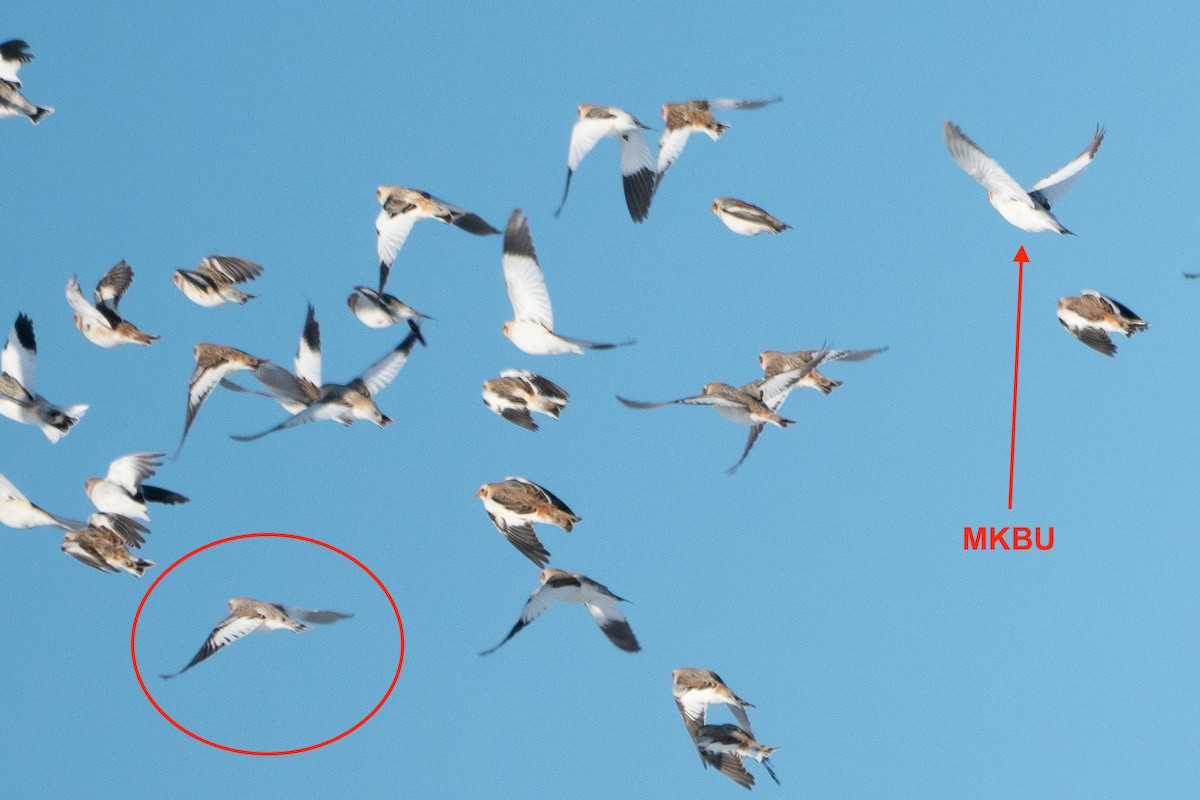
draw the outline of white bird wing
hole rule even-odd
[[[103,328],[112,329],[113,325],[106,316],[84,297],[81,287],[76,276],[72,276],[66,284],[65,295],[69,305],[74,312],[82,317]]]
[[[617,399],[627,407],[637,409],[651,409],[673,404],[706,405],[728,408],[742,408],[743,406],[726,398],[710,395],[704,395],[682,398],[674,400],[658,402],[645,402],[631,400],[618,395]]]
[[[282,405],[295,403],[305,405],[309,403],[312,399],[298,378],[284,368],[269,361],[264,361],[251,373],[268,389],[269,395]],[[222,381],[223,385],[236,391],[259,394],[229,381]]]
[[[628,209],[632,219],[636,222],[641,222],[647,217],[653,197],[657,177],[656,162],[641,131],[636,129],[622,135],[620,147],[621,155],[621,169],[624,192]]]
[[[822,350],[814,353],[811,359],[801,366],[780,373],[772,377],[760,379],[748,385],[756,386],[761,393],[762,403],[773,411],[777,411],[797,382],[809,374],[822,363],[829,358],[829,351]]]
[[[612,130],[612,119],[583,118],[577,121],[573,127],[569,146],[568,165],[570,171],[575,171],[583,159],[607,133]]]
[[[239,362],[225,361],[215,367],[209,368],[201,367],[199,363],[190,378],[185,422],[185,426],[176,455],[181,451],[184,442],[199,410],[211,392],[225,377],[236,372],[249,369],[247,365]]]
[[[240,283],[258,278],[262,273],[263,269],[261,265],[242,258],[231,256],[215,255],[201,259],[197,267],[198,271],[222,283]]]
[[[1097,126],[1096,133],[1086,149],[1066,165],[1040,181],[1031,188],[1030,194],[1037,193],[1047,208],[1053,208],[1078,179],[1082,172],[1092,161],[1104,137],[1105,131],[1103,127]]]
[[[373,396],[390,384],[405,364],[419,336],[417,332],[410,332],[400,344],[386,355],[363,371],[357,378],[364,383],[369,393]]]
[[[1025,190],[1001,168],[999,164],[967,137],[956,124],[946,121],[944,125],[944,137],[948,150],[959,166],[991,193],[1027,204],[1034,208],[1033,201]]]
[[[656,168],[659,178],[664,174],[680,155],[692,131],[690,127],[673,129],[666,127],[660,137]]]
[[[313,385],[319,388],[322,384],[321,376],[322,366],[320,328],[315,319],[315,314],[313,306],[309,304],[305,324],[303,328],[294,362],[296,377],[307,380]]]
[[[0,80],[6,81],[19,88],[22,84],[18,77],[18,73],[22,65],[34,60],[34,56],[29,52],[27,43],[22,40],[15,39],[0,43]]]
[[[18,382],[31,395],[36,394],[36,341],[31,319],[21,312],[17,319],[0,356],[0,372],[6,373]]]
[[[135,494],[144,480],[155,474],[156,468],[162,465],[161,458],[166,454],[158,452],[144,452],[124,456],[111,462],[105,479],[120,486],[131,494]]]
[[[516,320],[526,320],[540,323],[552,332],[554,323],[551,301],[542,271],[533,246],[528,220],[519,208],[512,213],[504,235],[502,263],[508,294]]]
[[[0,501],[14,500],[27,503],[29,502],[24,494],[2,474],[0,474]]]
[[[381,210],[376,219],[377,245],[377,251],[381,264],[390,268],[418,218],[414,213],[399,213],[393,216],[387,210]]]
[[[289,617],[311,623],[324,625],[334,623],[341,620],[350,618],[354,615],[327,610],[306,609],[284,605],[280,606]]]
[[[506,643],[522,629],[548,609],[562,600],[568,593],[576,588],[575,586],[555,586],[546,582],[531,594],[518,620],[505,638],[497,645],[479,654],[487,655],[493,652]]]
[[[259,433],[251,435],[230,435],[233,440],[244,442],[254,441],[274,432],[310,423],[334,418],[338,416],[339,409],[328,402],[318,402],[297,413],[275,426]]]
[[[627,620],[620,609],[617,599],[608,595],[600,593],[593,593],[585,603],[588,610],[593,618],[610,641],[619,648],[628,652],[638,652],[641,648]]]
[[[710,109],[721,110],[753,110],[761,108],[774,103],[782,101],[782,97],[776,97],[765,100],[749,100],[730,98],[720,98],[710,99],[706,101]]]
[[[765,423],[755,423],[750,428],[746,444],[742,453],[738,461],[727,470],[727,473],[731,475],[735,473],[748,456],[752,449],[757,439],[765,427]]]
[[[263,619],[259,617],[248,617],[237,615],[231,615],[218,624],[211,632],[199,650],[189,663],[177,673],[160,675],[165,679],[169,679],[181,674],[197,664],[215,654],[218,650],[258,629],[263,623]]]

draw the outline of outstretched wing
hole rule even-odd
[[[6,373],[18,382],[30,394],[36,394],[36,343],[32,321],[25,313],[20,313],[9,336],[6,344],[0,356],[0,372]]]
[[[1037,197],[1047,209],[1054,207],[1078,179],[1084,169],[1092,162],[1105,134],[1104,128],[1098,125],[1093,138],[1086,149],[1066,165],[1040,181],[1031,188],[1030,194]]]
[[[1003,170],[997,162],[989,156],[962,132],[958,126],[947,120],[944,124],[944,137],[949,152],[962,169],[991,193],[1027,204],[1034,208],[1033,201],[1021,186]]]
[[[522,629],[548,609],[560,601],[567,592],[573,587],[553,586],[549,584],[542,584],[529,598],[518,620],[505,638],[497,645],[480,653],[480,655],[487,655],[498,649],[506,643]]]
[[[232,642],[245,636],[259,628],[263,621],[261,617],[249,617],[237,615],[231,615],[225,619],[214,628],[193,658],[184,668],[175,673],[160,675],[164,679],[169,679],[177,676],[214,654],[219,650]]]
[[[94,292],[94,299],[96,306],[102,310],[106,310],[119,319],[118,310],[119,302],[133,282],[133,271],[125,261],[121,260],[104,275],[97,285]]]
[[[619,648],[628,652],[638,652],[641,648],[627,620],[621,611],[616,598],[603,594],[598,594],[585,603],[587,608],[593,618],[610,641]]]
[[[385,356],[362,372],[357,378],[365,384],[369,393],[373,396],[390,384],[405,364],[412,350],[419,338],[419,332],[410,332],[402,342]]]
[[[166,454],[159,452],[144,452],[123,456],[111,462],[105,479],[120,486],[131,494],[136,494],[141,483],[147,478],[155,474],[156,468],[162,465],[161,458]]]
[[[635,130],[621,136],[621,169],[624,192],[628,210],[634,222],[642,222],[648,215],[653,197],[657,178],[656,161],[651,152],[641,131]]]
[[[538,322],[552,332],[554,323],[551,301],[542,271],[533,246],[528,220],[520,209],[515,209],[511,216],[504,235],[502,263],[508,294],[514,313],[514,319]]]
[[[280,606],[289,617],[311,623],[325,625],[334,623],[344,619],[350,618],[354,615],[327,610],[304,609],[285,605]]]

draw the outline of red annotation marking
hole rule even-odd
[[[133,622],[130,641],[131,653],[136,678],[147,698],[153,706],[171,725],[192,738],[220,750],[254,756],[284,756],[318,749],[341,739],[359,728],[378,712],[390,696],[399,678],[405,655],[405,637],[403,623],[397,606],[391,594],[381,580],[366,566],[348,553],[317,539],[290,534],[270,532],[261,532],[231,536],[208,543],[186,554],[167,567],[149,587],[138,606]],[[339,554],[359,567],[377,584],[388,600],[394,613],[399,628],[400,640],[399,656],[396,671],[384,695],[378,702],[361,720],[345,731],[324,741],[294,749],[275,751],[256,751],[232,747],[208,740],[187,729],[172,718],[158,704],[147,689],[138,666],[136,650],[136,637],[140,615],[151,594],[163,579],[186,560],[211,547],[238,540],[264,537],[290,539],[314,544]]]
[[[1025,248],[1021,245],[1013,260],[1019,264],[1018,286],[1016,312],[1016,322],[1013,391],[1012,414],[1010,445],[1010,460],[1007,507],[1011,510],[1013,506],[1013,488],[1014,476],[1018,386],[1020,343],[1021,314],[1023,282],[1023,270],[1026,263],[1030,260],[1026,253]]]
[[[1043,537],[1042,527],[991,527],[983,526],[976,528],[965,526],[964,529],[963,550],[1011,550],[1018,551],[1034,549],[1049,550],[1054,547],[1054,526],[1048,526]]]

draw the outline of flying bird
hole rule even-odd
[[[1097,126],[1096,133],[1086,149],[1063,167],[1039,181],[1027,192],[953,123],[947,120],[944,124],[944,138],[950,154],[964,171],[987,189],[989,201],[1004,218],[1016,227],[1029,232],[1053,231],[1062,234],[1073,234],[1060,223],[1051,211],[1079,177],[1083,169],[1091,163],[1105,135],[1103,127]]]
[[[403,321],[407,322],[411,330],[418,336],[418,341],[425,345],[424,339],[420,334],[420,328],[415,319],[433,319],[427,315],[417,311],[394,296],[383,292],[382,287],[378,290],[363,286],[357,286],[348,298],[347,303],[354,316],[369,327],[378,329],[392,326]]]
[[[672,671],[672,687],[673,695],[691,738],[695,742],[699,729],[705,725],[707,708],[711,704],[727,704],[744,729],[752,735],[752,729],[745,709],[753,706],[734,693],[714,671],[682,667]],[[701,757],[707,766],[707,760],[701,752]]]
[[[150,522],[146,503],[174,505],[188,502],[189,498],[178,493],[142,483],[148,478],[154,475],[157,468],[162,466],[161,458],[166,454],[159,452],[144,452],[123,456],[111,462],[105,477],[90,477],[85,482],[85,491],[95,507],[102,512],[109,512]]]
[[[516,425],[531,431],[538,431],[538,426],[532,418],[531,412],[537,412],[558,419],[562,410],[568,403],[569,395],[562,387],[528,370],[509,369],[501,372],[501,377],[484,381],[482,395],[485,405],[493,412]]]
[[[44,117],[53,112],[54,108],[38,106],[27,99],[20,91],[22,84],[17,75],[21,66],[34,60],[34,56],[28,51],[29,45],[23,40],[15,39],[0,43],[0,118],[22,116],[27,118],[35,125]]]
[[[189,381],[185,427],[175,455],[177,457],[183,446],[189,431],[200,408],[216,386],[228,376],[237,372],[258,369],[265,361],[235,348],[211,343],[200,343],[195,346],[194,353],[196,364]]]
[[[581,519],[562,500],[544,488],[521,477],[508,477],[502,482],[484,484],[475,495],[481,499],[492,523],[520,552],[541,568],[549,561],[549,554],[533,530],[533,523],[542,523],[556,525],[569,533]]]
[[[233,256],[214,255],[201,259],[196,270],[177,270],[173,276],[173,282],[187,298],[204,307],[216,307],[232,302],[242,305],[258,296],[241,292],[235,285],[258,278],[264,269],[259,264]]]
[[[584,103],[578,107],[578,119],[573,127],[569,147],[567,176],[562,200],[554,215],[557,219],[566,203],[573,174],[582,160],[602,138],[620,138],[621,171],[626,204],[633,221],[640,223],[647,217],[654,192],[656,178],[655,161],[641,131],[652,130],[624,111],[610,107]]]
[[[356,419],[370,421],[382,429],[394,421],[381,412],[373,397],[392,382],[406,362],[417,340],[417,334],[410,332],[398,346],[347,384],[325,384],[320,387],[317,401],[272,428],[253,435],[237,435],[230,437],[238,441],[252,441],[278,431],[317,421],[333,420],[349,427]],[[262,379],[262,369],[256,369],[254,374]]]
[[[118,514],[108,513],[94,513],[86,520],[86,528],[67,530],[60,550],[94,569],[106,572],[125,571],[141,578],[145,570],[157,563],[133,555],[128,548],[138,548],[145,542],[140,533],[149,532],[147,528],[136,521]]]
[[[312,626],[304,623],[327,625],[354,616],[334,611],[306,609],[256,600],[244,596],[229,599],[228,606],[231,613],[214,628],[190,662],[178,672],[160,675],[165,680],[179,675],[208,658],[227,645],[255,631],[266,632],[283,629],[298,633],[309,630]]]
[[[506,643],[521,630],[548,609],[559,602],[585,605],[592,616],[606,636],[619,648],[628,652],[636,652],[641,649],[628,622],[617,604],[625,600],[614,594],[606,587],[583,575],[552,568],[544,568],[540,574],[541,586],[530,596],[517,622],[502,642],[479,655],[488,655]]]
[[[585,349],[608,349],[633,343],[632,340],[617,344],[592,342],[560,335],[554,332],[553,312],[543,273],[534,250],[528,220],[519,208],[512,213],[504,235],[502,263],[508,294],[514,313],[514,319],[503,323],[502,331],[520,350],[533,355],[550,355],[566,353],[583,354]]]
[[[791,227],[758,207],[733,198],[719,197],[714,200],[710,209],[728,229],[736,233],[749,236],[765,233],[777,234]]]
[[[705,725],[699,728],[696,734],[695,741],[704,760],[741,786],[751,790],[755,782],[754,776],[747,771],[743,762],[743,758],[752,758],[764,766],[773,780],[778,784],[778,779],[768,758],[780,748],[760,745],[751,734],[736,725],[724,724],[720,725]]]
[[[285,368],[265,359],[249,370],[268,391],[264,392],[248,389],[228,378],[220,380],[220,385],[234,391],[273,398],[288,414],[298,414],[320,400],[322,383],[322,360],[320,327],[315,318],[315,308],[309,303],[294,359],[294,371],[290,372]]]
[[[89,303],[84,296],[76,275],[72,276],[66,285],[66,299],[74,312],[74,323],[88,340],[102,347],[109,348],[132,343],[148,346],[160,337],[142,332],[135,326],[122,318],[119,312],[119,303],[132,283],[134,275],[132,270],[125,261],[121,260],[106,273],[97,285],[93,293],[94,303]]]
[[[768,100],[744,100],[727,98],[692,100],[684,102],[663,104],[661,111],[666,126],[660,137],[656,171],[656,191],[666,173],[682,152],[691,133],[703,133],[716,142],[730,126],[715,120],[711,111],[736,109],[749,110],[762,108],[783,99],[779,97]]]
[[[29,44],[23,40],[15,39],[0,43],[0,81],[4,81],[18,88],[22,85],[18,77],[18,72],[23,65],[34,60],[34,55],[29,52]]]
[[[424,191],[391,185],[382,185],[377,188],[377,198],[382,208],[376,219],[377,251],[380,262],[379,294],[383,292],[392,265],[415,223],[422,219],[435,218],[446,224],[451,224],[477,236],[495,235],[501,232],[475,214],[444,202]]]
[[[776,411],[788,391],[800,380],[807,375],[824,360],[824,352],[820,351],[814,360],[765,380],[753,382],[740,387],[714,382],[703,385],[700,395],[659,402],[646,402],[630,400],[618,395],[617,399],[628,407],[636,409],[652,409],[674,404],[711,406],[723,417],[739,424],[751,426],[751,435],[741,458],[728,472],[733,473],[745,459],[765,424],[771,424],[781,428],[794,424],[794,420],[782,418]]]
[[[759,354],[759,363],[764,372],[764,379],[768,379],[788,370],[805,365],[817,357],[820,351],[802,350],[787,352],[768,350]],[[832,380],[814,369],[795,384],[793,388],[808,387],[815,389],[826,395],[842,385],[842,381]],[[851,362],[864,361],[879,353],[885,352],[888,347],[860,350],[825,350],[824,362],[840,360]]]
[[[56,527],[66,530],[85,527],[85,522],[56,516],[33,504],[2,474],[0,474],[0,524],[16,529],[25,529],[41,527]]]
[[[36,361],[37,349],[32,320],[23,313],[19,314],[0,357],[0,414],[21,423],[38,426],[51,443],[55,443],[69,432],[89,407],[86,403],[62,408],[52,404],[36,392]]]
[[[1108,356],[1114,356],[1117,349],[1107,332],[1124,334],[1127,338],[1147,328],[1149,324],[1140,318],[1127,307],[1117,301],[1091,290],[1084,290],[1081,297],[1063,297],[1057,303],[1057,315],[1060,322],[1075,338],[1094,350]]]

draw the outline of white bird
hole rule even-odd
[[[583,604],[608,638],[619,648],[628,652],[638,652],[641,648],[618,604],[625,600],[614,594],[606,587],[578,573],[569,573],[559,569],[547,568],[540,572],[541,585],[529,598],[518,620],[504,640],[494,647],[480,653],[485,656],[495,651],[546,610],[559,602],[571,604]]]
[[[742,235],[751,236],[763,233],[777,234],[792,228],[759,207],[734,198],[721,197],[714,199],[710,209],[728,229]]]
[[[0,474],[0,524],[17,529],[26,529],[40,527],[56,527],[66,530],[85,527],[85,522],[56,516],[33,504],[2,474]]]
[[[559,335],[554,332],[553,312],[543,273],[534,250],[528,220],[519,208],[512,213],[504,235],[502,264],[509,298],[514,311],[514,319],[503,323],[502,331],[520,350],[533,355],[550,355],[568,353],[583,354],[585,349],[608,349],[634,343],[630,341],[617,344],[592,342]]]
[[[950,154],[964,171],[988,190],[988,199],[1004,218],[1016,227],[1029,232],[1053,231],[1062,234],[1073,234],[1058,221],[1051,211],[1079,177],[1083,169],[1091,163],[1105,135],[1103,127],[1097,126],[1095,135],[1085,150],[1063,167],[1039,181],[1027,192],[993,159],[963,133],[958,126],[949,121],[944,122],[944,138]]]
[[[641,222],[647,217],[653,196],[656,178],[655,161],[641,131],[650,129],[628,113],[616,108],[591,104],[583,104],[578,107],[578,119],[573,127],[569,146],[567,178],[562,200],[554,215],[557,219],[566,202],[573,174],[582,160],[602,138],[620,138],[621,170],[626,204],[633,222]]]
[[[712,115],[712,110],[727,110],[734,109],[749,110],[762,108],[783,99],[778,97],[767,100],[745,100],[726,98],[692,100],[684,102],[663,104],[661,111],[666,126],[660,138],[656,172],[656,191],[665,174],[682,152],[691,133],[704,133],[715,143],[730,126],[719,122]]]
[[[181,674],[202,661],[208,658],[227,645],[255,631],[266,632],[283,629],[298,633],[309,630],[311,626],[303,623],[328,625],[353,616],[335,611],[306,609],[256,600],[244,596],[229,599],[228,606],[231,613],[214,628],[190,662],[178,672],[160,675],[164,679],[169,679]]]
[[[389,327],[403,321],[407,322],[411,330],[418,335],[418,342],[425,343],[416,319],[433,319],[427,315],[419,312],[394,296],[365,286],[357,286],[348,298],[347,303],[354,316],[369,327],[377,329]]]
[[[158,467],[162,466],[161,458],[166,454],[159,452],[144,452],[123,456],[111,462],[104,478],[92,477],[85,480],[85,491],[95,507],[100,511],[119,514],[150,522],[146,502],[172,505],[186,503],[190,499],[178,493],[142,483],[148,478],[154,475]]]
[[[778,784],[778,780],[768,758],[780,748],[760,745],[751,734],[736,725],[725,724],[721,725],[705,725],[698,729],[695,741],[704,760],[741,786],[751,790],[756,780],[745,768],[742,758],[752,758],[764,766],[773,780]]]
[[[88,340],[102,347],[109,348],[131,343],[148,346],[160,337],[142,332],[119,314],[119,303],[132,283],[134,275],[132,270],[125,261],[121,260],[104,275],[94,290],[94,304],[86,301],[76,276],[72,276],[66,285],[66,298],[74,313],[74,323]]]
[[[0,414],[21,423],[38,426],[51,443],[55,443],[69,432],[90,406],[85,404],[63,407],[55,406],[36,393],[36,362],[37,348],[31,319],[22,313],[18,317],[0,356]]]
[[[177,270],[173,276],[173,282],[187,298],[204,307],[216,307],[232,302],[242,305],[257,297],[240,291],[234,285],[258,278],[264,269],[258,264],[239,257],[215,255],[202,258],[195,270]]]
[[[382,208],[376,219],[377,251],[380,262],[379,292],[382,293],[394,261],[416,222],[423,219],[437,219],[446,224],[451,224],[477,236],[494,235],[501,233],[476,214],[444,202],[424,191],[392,185],[382,185],[377,188],[377,198]]]
[[[274,432],[317,421],[333,420],[347,426],[351,425],[356,419],[370,421],[382,429],[394,421],[381,412],[373,397],[392,382],[406,362],[417,340],[417,335],[410,332],[398,346],[347,384],[325,384],[321,386],[318,399],[307,407],[272,428],[253,435],[235,435],[230,438],[243,442],[256,440]],[[256,369],[256,377],[264,370]]]
[[[38,106],[27,99],[20,91],[22,84],[18,77],[18,72],[23,64],[34,60],[34,56],[28,51],[29,45],[23,40],[15,39],[0,43],[0,118],[22,116],[28,118],[33,124],[37,124],[44,117],[54,111],[54,108]]]

